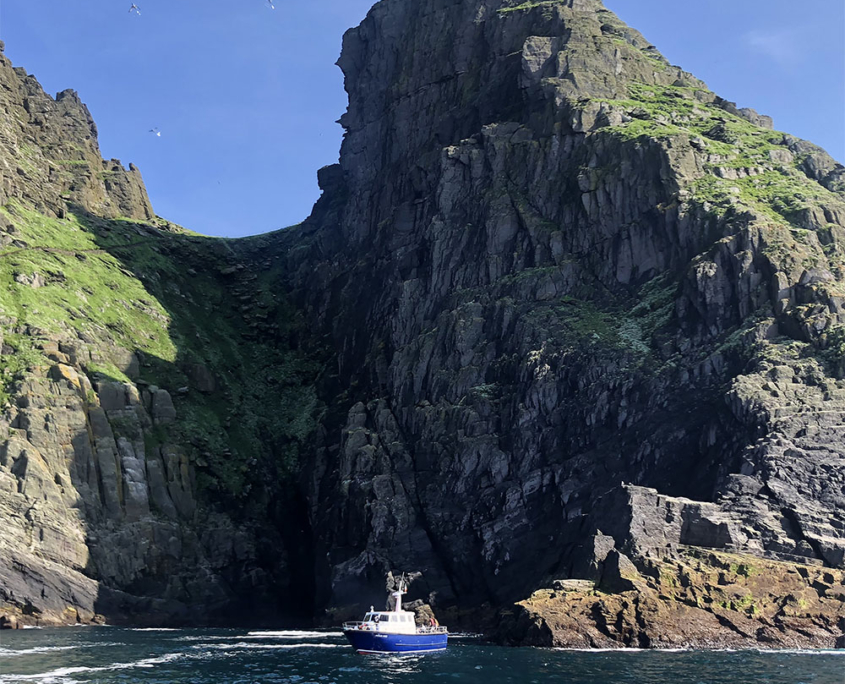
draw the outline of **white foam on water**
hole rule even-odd
[[[343,636],[343,632],[294,631],[296,630],[290,630],[286,631],[253,631],[248,633],[246,637],[231,637],[234,638],[312,638],[335,637]]]
[[[197,644],[191,647],[194,649],[205,649],[228,650],[240,649],[247,650],[273,650],[286,649],[309,648],[347,648],[346,644],[314,643],[280,644],[269,644],[249,642],[240,642],[236,643],[213,643]]]
[[[82,644],[62,646],[50,646],[36,647],[25,649],[10,649],[0,648],[0,658],[4,658],[61,651],[65,651],[89,648],[96,648],[118,646],[125,645],[121,643],[92,643],[90,644]]]
[[[694,653],[708,652],[717,653],[752,653],[778,655],[782,654],[795,655],[845,655],[845,650],[841,649],[834,650],[816,649],[780,649],[776,648],[770,649],[749,647],[742,649],[702,649],[680,648],[653,648],[649,649],[631,648],[552,648],[548,650],[560,652],[595,653]]]
[[[290,631],[292,632],[250,632],[246,635],[211,635],[207,634],[199,635],[189,635],[178,638],[177,641],[195,642],[198,641],[241,641],[245,640],[300,639],[321,639],[329,637],[343,637],[343,632]]]
[[[624,647],[622,648],[552,648],[548,650],[563,652],[592,653],[644,653],[649,651],[656,652],[668,652],[683,651],[687,649],[652,649],[630,648]]]
[[[109,625],[104,623],[100,624],[75,623],[75,624],[65,626],[61,629],[77,629],[98,628],[113,627],[113,625]]]
[[[131,628],[130,631],[145,632],[161,632],[180,631],[174,628]]]
[[[841,649],[831,650],[833,649],[750,649],[760,654],[770,654],[775,655],[779,654],[802,655],[814,655],[837,656],[841,656],[845,655],[845,650]]]
[[[742,654],[745,653],[753,653],[763,655],[819,655],[828,656],[845,655],[845,650],[841,649],[811,649],[789,648],[769,648],[749,647],[747,648],[700,649],[649,649],[658,652],[683,651],[695,652],[732,653]]]
[[[23,675],[4,675],[3,682],[24,681],[36,681],[46,684],[55,682],[74,674],[114,671],[139,668],[152,668],[158,665],[174,661],[185,657],[185,653],[173,653],[153,658],[149,658],[129,663],[115,663],[109,666],[95,667],[67,667],[44,673]]]

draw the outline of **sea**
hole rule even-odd
[[[275,684],[539,684],[545,682],[577,684],[609,684],[618,682],[636,684],[845,684],[845,651],[785,650],[694,651],[612,650],[581,651],[531,648],[509,648],[490,645],[475,635],[452,635],[446,652],[400,656],[367,656],[354,653],[339,631],[153,630],[100,627],[0,631],[0,683],[27,682],[46,684],[129,684]]]

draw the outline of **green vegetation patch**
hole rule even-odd
[[[539,0],[535,1],[529,1],[513,6],[500,8],[498,11],[499,14],[506,14],[512,12],[529,10],[538,7],[547,7],[557,5],[563,3],[565,0]]]
[[[15,382],[23,376],[27,370],[45,363],[40,351],[35,348],[32,338],[27,336],[16,334],[6,334],[2,342],[10,353],[0,354],[0,409],[10,401]]]
[[[629,366],[658,369],[656,350],[660,333],[670,322],[674,314],[674,304],[678,285],[666,276],[660,276],[646,283],[635,296],[612,300],[598,301],[567,296],[546,305],[534,306],[523,315],[542,331],[550,343],[566,352],[587,353],[624,359]]]
[[[27,247],[9,247],[0,253],[0,309],[17,319],[18,325],[29,325],[53,333],[83,333],[99,339],[108,339],[127,349],[144,351],[170,361],[175,360],[177,351],[168,335],[169,315],[138,279],[128,272],[118,258],[103,248],[79,218],[72,215],[65,220],[47,218],[18,204],[5,206],[3,212],[19,231],[16,237]]]
[[[0,250],[0,335],[8,353],[0,356],[0,405],[6,404],[28,369],[52,363],[39,348],[46,337],[84,343],[86,357],[79,362],[93,381],[104,379],[166,389],[172,396],[177,414],[175,422],[145,429],[144,440],[152,458],[163,445],[177,446],[195,465],[200,495],[212,501],[246,498],[260,486],[293,478],[321,411],[314,383],[322,368],[322,347],[301,342],[308,332],[301,318],[279,289],[282,278],[279,240],[229,240],[206,238],[164,222],[145,223],[126,219],[111,220],[80,214],[61,219],[48,218],[19,203],[9,203],[1,211],[15,227],[14,243]],[[140,360],[140,377],[130,377],[112,362],[110,352],[116,348],[136,353]],[[268,253],[275,244],[276,260]],[[95,395],[84,399],[94,404]]]

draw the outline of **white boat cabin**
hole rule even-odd
[[[362,629],[399,634],[415,634],[417,631],[414,612],[400,610],[386,612],[372,611],[365,614],[364,619],[360,624]]]

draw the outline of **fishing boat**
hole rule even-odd
[[[371,608],[360,622],[347,622],[342,625],[343,632],[352,646],[358,653],[375,654],[419,653],[445,650],[447,646],[448,634],[447,628],[438,624],[416,625],[414,612],[402,610],[402,596],[405,592],[405,586],[401,581],[398,590],[391,594],[395,603],[393,610],[385,611],[376,611]]]

